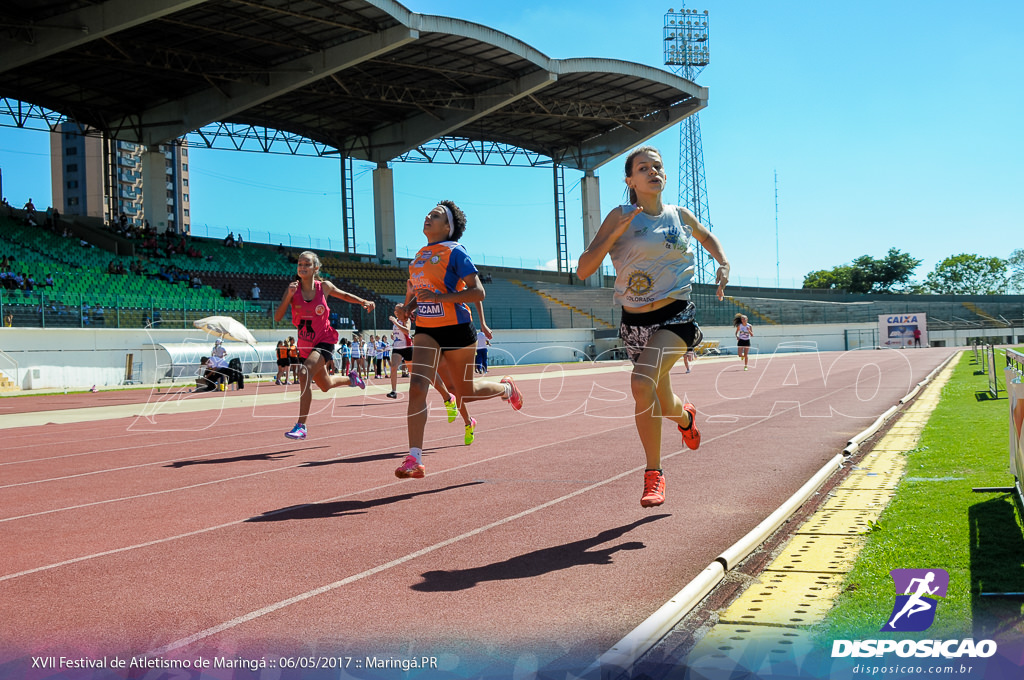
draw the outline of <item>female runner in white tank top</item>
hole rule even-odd
[[[648,508],[664,503],[665,479],[661,463],[662,417],[675,422],[688,449],[697,449],[701,439],[695,423],[696,408],[690,403],[684,404],[673,391],[669,375],[671,368],[686,352],[698,346],[703,336],[695,320],[695,310],[690,298],[694,268],[694,254],[689,242],[692,235],[720,265],[716,277],[718,299],[722,301],[729,274],[729,265],[719,240],[684,207],[662,204],[662,195],[667,179],[660,152],[647,146],[632,150],[625,161],[625,182],[629,188],[631,205],[621,206],[609,212],[595,237],[579,258],[577,274],[583,280],[598,270],[606,255],[610,255],[616,271],[615,302],[622,305],[620,336],[634,365],[630,384],[635,403],[635,422],[647,461],[641,505]]]

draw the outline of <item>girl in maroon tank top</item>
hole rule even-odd
[[[374,303],[342,290],[318,276],[321,264],[317,255],[309,250],[299,254],[297,269],[297,279],[288,286],[275,313],[275,321],[280,322],[290,307],[293,324],[297,327],[299,353],[302,363],[299,369],[300,399],[298,422],[285,436],[291,439],[305,439],[307,435],[306,422],[312,401],[311,382],[324,392],[339,386],[350,385],[365,389],[365,384],[360,376],[354,372],[347,375],[329,375],[326,369],[327,361],[332,358],[338,338],[338,333],[329,323],[328,297],[333,296],[345,301],[361,305],[368,313],[374,309]]]

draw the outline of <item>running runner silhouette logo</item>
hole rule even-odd
[[[934,621],[938,600],[932,598],[940,598],[946,596],[950,576],[944,569],[895,569],[890,572],[897,593],[893,611],[887,623],[882,627],[881,631],[920,632],[928,629]]]

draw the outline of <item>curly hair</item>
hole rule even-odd
[[[467,220],[466,216],[462,210],[451,200],[443,200],[438,202],[438,205],[446,207],[451,213],[455,223],[453,226],[452,234],[449,240],[458,241],[465,232]]]

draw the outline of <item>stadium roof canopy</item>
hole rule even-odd
[[[346,156],[384,164],[433,140],[448,137],[505,144],[547,156],[567,167],[590,171],[707,105],[707,90],[669,72],[640,64],[598,58],[552,59],[511,36],[480,25],[456,19],[414,13],[393,0],[5,0],[0,6],[0,95],[44,107],[122,140],[151,145],[182,136],[214,122],[256,126],[292,133],[329,146]]]

